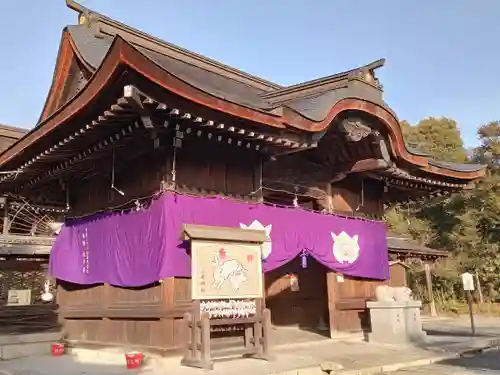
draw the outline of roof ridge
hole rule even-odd
[[[385,62],[385,57],[368,64],[346,71],[306,81],[301,83],[295,84],[273,91],[260,95],[264,98],[269,99],[283,95],[318,87],[344,79],[358,72],[363,72],[361,71],[366,70],[373,74],[372,72],[377,69],[384,66]]]
[[[250,74],[217,61],[186,49],[153,36],[140,30],[115,20],[85,7],[73,0],[65,0],[67,7],[79,13],[79,24],[84,24],[88,22],[89,26],[97,27],[94,30],[97,37],[101,36],[107,32],[97,24],[102,23],[110,29],[120,31],[143,41],[172,52],[173,56],[178,55],[190,60],[188,63],[209,70],[213,70],[217,73],[226,73],[226,77],[230,75],[233,77],[227,77],[266,91],[273,91],[284,87],[278,84]],[[147,49],[148,47],[143,45]]]

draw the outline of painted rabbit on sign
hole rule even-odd
[[[240,287],[244,282],[248,280],[246,273],[247,271],[239,261],[232,259],[221,262],[219,255],[215,255],[212,262],[213,267],[214,267],[212,287],[219,290],[228,279],[231,284],[233,290],[238,291]]]

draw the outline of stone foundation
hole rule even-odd
[[[409,301],[383,301],[367,302],[367,308],[369,309],[371,322],[371,331],[368,335],[368,341],[389,344],[421,343],[426,341],[426,335],[422,328],[422,324],[420,316],[421,301],[407,300]]]

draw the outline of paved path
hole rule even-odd
[[[276,360],[270,363],[248,359],[224,359],[216,362],[214,374],[231,375],[306,374],[317,373],[322,364],[339,364],[346,370],[359,370],[369,368],[375,368],[393,364],[406,364],[417,361],[440,358],[471,346],[472,341],[469,333],[467,317],[451,320],[427,320],[424,326],[430,333],[427,347],[400,346],[394,347],[357,342],[334,342],[327,340],[310,343],[294,344],[275,348]],[[123,375],[132,373],[125,369],[123,355],[116,354],[111,358],[102,356],[98,357],[90,355],[77,357],[73,355],[55,358],[48,356],[32,357],[9,361],[0,362],[0,375],[2,370],[7,370],[12,375]],[[422,374],[449,375],[500,374],[500,360],[496,363],[497,368],[492,368],[492,354],[486,353],[476,358],[456,359],[443,363],[412,369],[413,373],[408,370],[396,372],[402,375]],[[204,372],[179,366],[179,358],[156,359],[139,372],[140,374],[156,375],[171,373],[178,375],[198,375]],[[500,318],[478,318],[478,337],[474,340],[478,346],[495,337],[500,337]],[[316,369],[316,372],[309,372],[304,369]],[[477,367],[466,366],[469,362]]]
[[[468,358],[463,358],[448,360],[443,362],[421,367],[404,369],[390,373],[393,375],[421,375],[425,374],[440,375],[498,375],[500,372],[500,352],[496,351],[491,351],[483,354],[479,354]]]
[[[319,368],[321,364],[331,362],[342,365],[344,369],[361,369],[367,367],[379,367],[392,361],[403,362],[420,360],[429,357],[429,352],[416,348],[408,351],[403,348],[392,348],[360,342],[342,342],[332,343],[318,342],[307,345],[278,348],[274,351],[276,359],[271,362],[250,359],[232,358],[219,359],[215,363],[215,369],[214,373],[222,375],[260,375],[292,373],[291,371],[298,369]],[[98,358],[87,356],[74,357],[70,355],[56,358],[48,356],[40,356],[8,361],[0,362],[0,370],[7,369],[14,375],[120,375],[131,374],[125,368],[122,356],[110,358]],[[157,375],[165,375],[165,369],[169,369],[174,375],[199,375],[205,372],[196,369],[181,367],[179,358],[156,359],[142,370],[140,374]]]
[[[496,317],[475,316],[476,326],[476,337],[471,337],[470,321],[468,316],[461,316],[453,319],[426,319],[424,322],[424,329],[426,330],[428,339],[427,348],[432,349],[443,349],[451,351],[458,351],[472,345],[483,346],[486,341],[500,338],[500,318]]]

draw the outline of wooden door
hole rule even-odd
[[[326,324],[328,321],[328,303],[326,278],[327,268],[309,256],[307,259],[307,267],[303,268],[299,257],[279,268],[265,274],[266,295],[266,305],[271,311],[273,325],[282,326],[296,325],[305,328],[314,329],[318,326],[321,316]]]

